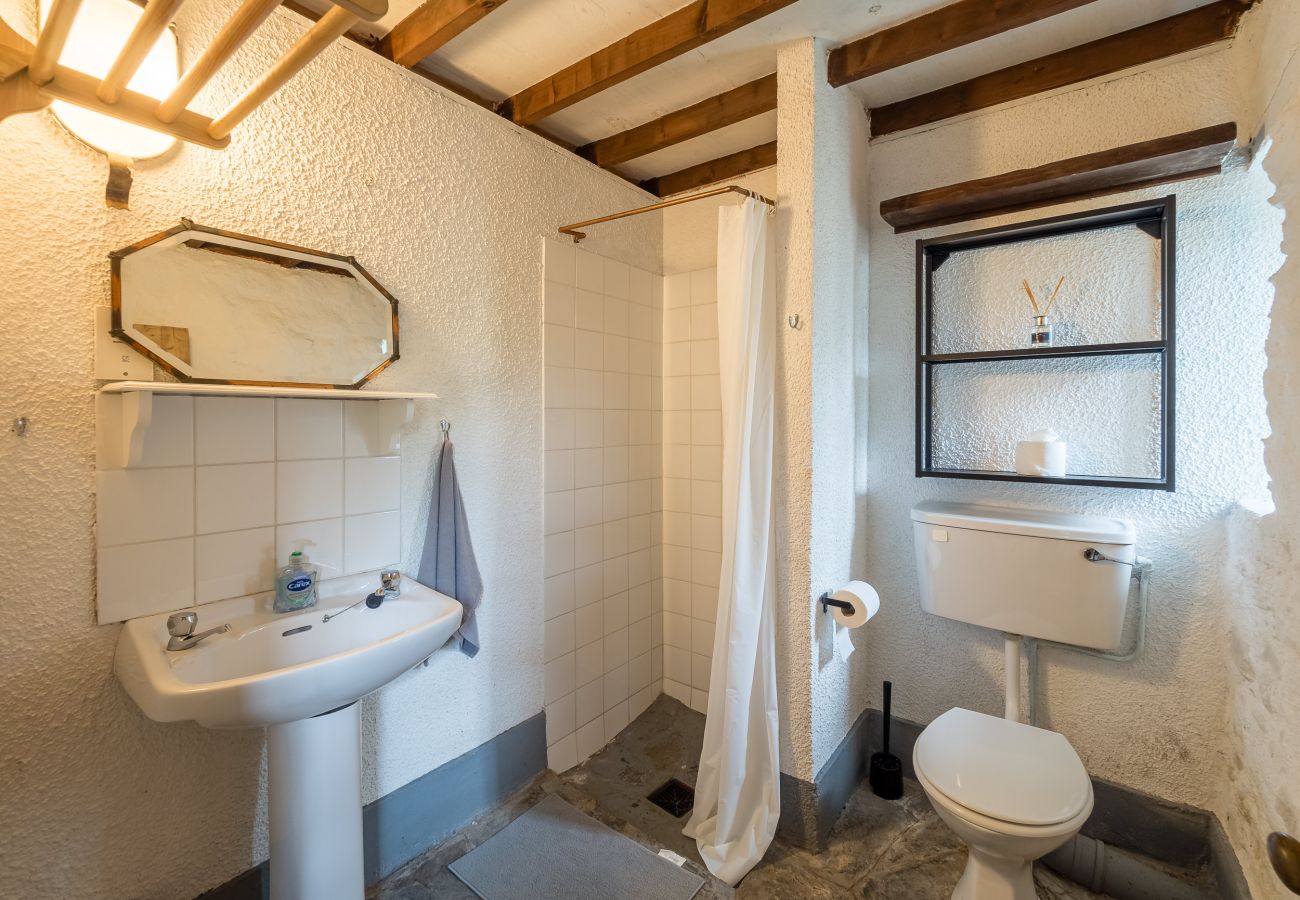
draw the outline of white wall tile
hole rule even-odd
[[[545,661],[550,661],[575,650],[575,630],[573,613],[567,613],[553,619],[547,620],[544,624],[544,638],[543,645]]]
[[[711,663],[711,657],[699,654],[692,654],[692,687],[707,691],[709,687],[709,683]]]
[[[343,459],[328,459],[324,460],[303,460],[277,463],[275,477],[276,521],[281,524],[337,517],[343,515]]]
[[[575,679],[580,695],[593,681],[598,684],[604,673],[603,638],[592,642],[580,643],[575,654]],[[599,603],[593,607],[588,607],[578,611],[575,616],[580,619],[583,612],[594,609],[599,613]],[[600,689],[598,685],[594,690],[598,693]],[[585,721],[590,720],[590,715]]]
[[[194,402],[194,462],[199,465],[213,465],[273,461],[275,457],[276,428],[275,419],[275,400],[271,398],[221,397],[195,397]],[[355,405],[372,406],[376,404],[365,403]]]
[[[547,752],[548,768],[557,773],[562,773],[575,766],[578,761],[576,749],[576,734],[569,734],[548,747]]]
[[[343,456],[343,401],[326,399],[297,399],[281,398],[276,400],[276,438],[277,460],[294,460],[334,458]]]
[[[630,267],[625,263],[611,259],[604,259],[604,293],[610,296],[627,300],[630,295]]]
[[[574,325],[574,290],[572,286],[551,281],[546,281],[544,288],[543,317],[545,323],[571,327]]]
[[[401,458],[396,456],[348,459],[344,466],[344,512],[348,515],[353,515],[395,510],[399,508],[401,495]]]
[[[566,572],[545,579],[544,586],[544,613],[546,620],[574,610],[574,573]]]
[[[691,273],[678,273],[663,277],[662,283],[663,305],[666,309],[690,306],[691,300]]]
[[[576,733],[577,747],[577,753],[579,762],[583,761],[601,749],[606,744],[602,717],[598,717],[579,728]]]
[[[574,391],[573,404],[575,408],[584,409],[604,409],[603,388],[604,380],[602,372],[577,369],[574,373]]]
[[[575,334],[572,327],[549,324],[544,325],[544,354],[546,364],[550,366],[570,367],[574,365]]]
[[[369,571],[398,565],[402,559],[401,548],[400,513],[395,511],[346,517],[344,521],[344,567],[347,574]]]
[[[545,450],[553,450],[572,449],[574,445],[574,411],[565,409],[546,410],[545,417]]]
[[[707,715],[708,707],[708,691],[697,689],[692,689],[690,695],[690,707],[697,712]]]
[[[380,434],[380,404],[374,401],[344,401],[344,455],[348,457],[358,457],[380,455],[388,453],[388,448],[382,444],[383,439]]]
[[[200,466],[195,469],[195,511],[196,533],[203,534],[243,530],[274,525],[276,505],[276,463],[267,462],[231,465]]]
[[[691,697],[691,689],[689,685],[684,683],[678,682],[669,678],[665,675],[663,683],[664,693],[684,704],[689,705]]]
[[[194,602],[194,539],[189,537],[183,539],[137,543],[124,546],[102,547],[97,552],[97,620],[102,624],[191,606]]]
[[[343,520],[338,518],[278,526],[276,532],[275,569],[287,565],[290,554],[296,550],[301,550],[312,563],[321,568],[320,578],[335,577],[344,574],[343,533]]]
[[[275,529],[268,527],[249,530],[201,535],[195,539],[195,602],[200,604],[218,600],[274,590],[277,565]]]
[[[194,432],[194,398],[187,396],[155,396],[153,402],[153,412],[139,467],[186,466],[193,465],[195,457]]]
[[[555,238],[546,238],[544,245],[544,272],[546,280],[563,284],[570,285],[574,283],[576,275],[576,246],[571,243],[565,242]]]
[[[598,678],[580,685],[575,694],[575,724],[580,727],[597,718],[604,712],[604,695],[603,678]]]
[[[563,532],[558,534],[548,535],[544,538],[544,577],[549,577],[574,569],[574,532]]]
[[[573,541],[574,552],[573,567],[579,570],[603,561],[603,527],[594,525],[576,529]]]
[[[544,702],[548,704],[555,702],[574,690],[574,655],[570,653],[548,662],[544,665]]]
[[[575,334],[573,360],[572,364],[575,368],[596,371],[603,371],[604,349],[604,341],[603,334],[598,331],[578,329]]]
[[[606,673],[626,664],[629,658],[628,653],[627,630],[624,628],[607,635],[604,639],[604,664]]]
[[[553,703],[547,704],[545,708],[545,723],[548,746],[554,744],[575,730],[575,694],[569,693]]]
[[[622,701],[606,712],[603,718],[606,742],[614,740],[618,735],[629,723],[630,719],[629,706],[626,701]]]
[[[575,323],[576,328],[595,333],[600,333],[604,331],[604,315],[605,303],[603,295],[599,292],[578,289],[575,293]]]
[[[604,284],[604,268],[602,258],[592,253],[576,248],[576,274],[575,283],[578,288],[599,293],[603,292]]]
[[[598,602],[603,599],[603,565],[599,563],[579,568],[574,572],[575,600],[576,606],[580,608]]]
[[[585,448],[599,448],[603,447],[604,431],[604,413],[600,410],[579,409],[573,413],[575,426],[573,446],[580,449]]]
[[[546,493],[544,503],[544,533],[549,535],[574,529],[574,510],[573,491],[558,491]]]
[[[717,274],[715,268],[709,268],[689,273],[690,277],[690,293],[692,305],[715,304],[717,297]]]
[[[597,486],[584,486],[581,478],[578,482],[578,489],[574,491],[574,515],[575,527],[580,528],[598,524],[603,521],[603,487],[600,481],[595,482]],[[603,465],[599,463],[595,465],[577,465],[575,469],[575,478],[582,473],[589,475],[594,471],[599,476],[603,471]],[[602,451],[597,450],[593,451],[599,460],[603,455]]]
[[[574,450],[549,450],[545,453],[544,466],[544,482],[546,491],[570,491],[574,485]]]
[[[546,408],[571,408],[575,407],[574,378],[574,369],[567,367],[547,365],[544,371],[544,396]]]
[[[100,547],[192,536],[194,528],[194,469],[190,467],[175,468],[106,470],[97,473],[97,539]]]
[[[606,334],[618,335],[625,337],[629,337],[630,314],[629,303],[626,299],[622,299],[612,296],[605,296],[604,301],[604,330]]]

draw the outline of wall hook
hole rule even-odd
[[[790,328],[797,330],[800,324],[800,314],[794,314],[787,317],[787,321]]]
[[[451,425],[450,421],[446,419],[440,419],[438,423],[443,437],[444,441],[449,440],[449,436]]]
[[[30,426],[30,420],[26,417],[19,417],[14,420],[10,430],[18,437],[26,437]]]

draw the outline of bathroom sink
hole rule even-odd
[[[373,610],[362,604],[325,623],[324,614],[337,613],[366,596],[380,584],[376,573],[321,581],[319,605],[297,613],[272,613],[270,593],[216,602],[197,607],[199,631],[228,623],[230,630],[205,638],[197,646],[181,651],[168,651],[167,613],[127,621],[119,637],[114,668],[125,689],[149,718],[161,722],[192,720],[211,728],[257,727],[297,721],[333,711],[371,693],[427,658],[447,641],[461,623],[462,607],[457,601],[406,578],[401,581],[401,594]]]

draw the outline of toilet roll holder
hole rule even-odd
[[[823,612],[829,612],[829,607],[835,607],[841,609],[848,617],[857,614],[852,604],[847,601],[835,599],[831,596],[833,592],[828,591],[818,599],[822,606]]]

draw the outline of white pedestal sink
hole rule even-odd
[[[361,771],[359,700],[422,661],[446,642],[460,624],[463,607],[454,600],[407,579],[400,595],[371,610],[364,603],[327,622],[322,620],[364,598],[380,584],[376,573],[320,582],[320,603],[309,611],[273,614],[269,593],[197,606],[199,632],[226,623],[230,630],[208,637],[190,649],[168,652],[167,613],[130,620],[120,634],[113,668],[127,691],[148,717],[159,722],[193,720],[212,728],[268,727],[271,892],[272,900],[361,899],[364,889],[360,783]]]

